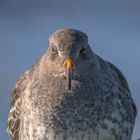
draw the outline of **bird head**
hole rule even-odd
[[[83,65],[83,69],[87,70],[86,63],[88,59],[90,59],[92,51],[91,50],[89,45],[88,44],[88,38],[86,34],[78,30],[72,29],[62,29],[58,30],[51,35],[49,39],[49,46],[47,54],[48,54],[49,58],[55,67],[60,70],[61,69],[65,72],[68,88],[71,89],[71,82],[73,78],[75,71],[83,71],[77,66],[82,65]],[[84,66],[85,65],[85,68]]]

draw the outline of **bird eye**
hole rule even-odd
[[[57,53],[57,49],[53,46],[51,46],[51,50],[53,53]]]
[[[49,46],[49,56],[52,61],[53,61],[57,58],[58,54],[57,50],[55,46]]]
[[[84,53],[86,51],[85,47],[82,47],[80,51],[80,53]]]

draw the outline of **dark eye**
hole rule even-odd
[[[80,51],[80,53],[84,53],[86,50],[83,46]]]
[[[51,47],[51,52],[53,53],[57,53],[57,51],[56,47],[52,46]]]
[[[49,46],[49,54],[50,60],[54,61],[57,57],[58,55],[58,54],[57,50],[55,46]]]

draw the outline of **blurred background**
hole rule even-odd
[[[57,29],[66,27],[78,29],[86,33],[89,37],[89,42],[93,49],[97,54],[110,61],[119,67],[127,78],[129,84],[132,92],[132,95],[137,105],[138,111],[140,113],[140,93],[139,95],[140,87],[139,83],[140,73],[139,75],[140,69],[140,0],[76,0],[37,0],[0,0],[0,140],[10,140],[10,138],[6,132],[6,126],[9,108],[11,92],[12,92],[14,85],[19,76],[34,64],[37,59],[41,57],[46,50],[48,46],[48,38],[51,33]],[[140,116],[138,112],[138,114],[135,127],[133,135],[133,140],[138,139],[140,130]]]

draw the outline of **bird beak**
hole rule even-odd
[[[73,74],[73,63],[72,59],[68,57],[65,62],[64,65],[65,63],[65,71],[66,75],[67,85],[70,91],[71,89],[71,82]]]

